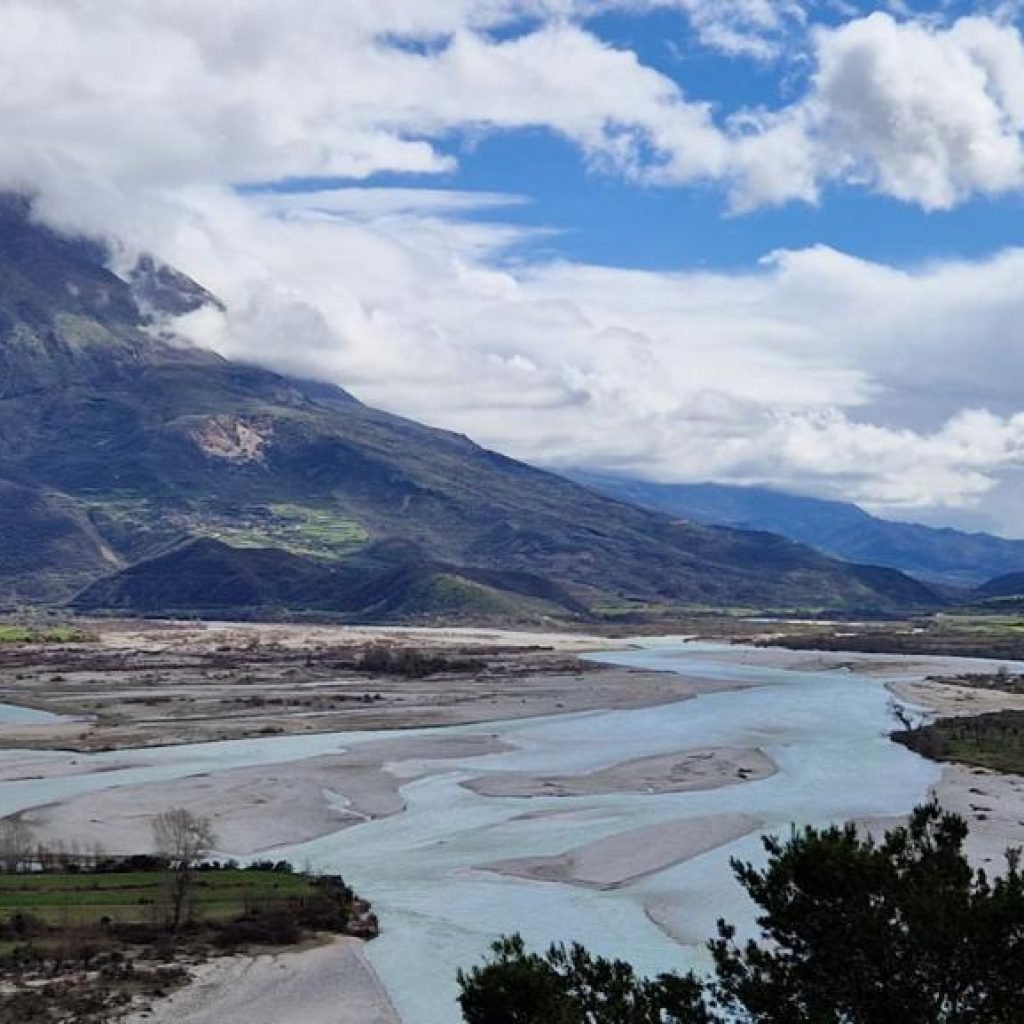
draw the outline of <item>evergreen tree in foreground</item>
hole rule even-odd
[[[734,860],[735,875],[759,908],[759,938],[738,944],[734,927],[720,920],[718,938],[710,942],[716,973],[707,981],[692,974],[639,978],[629,964],[592,956],[580,946],[553,946],[544,956],[528,952],[518,935],[493,944],[489,961],[459,975],[460,1003],[466,1024],[1020,1024],[1024,1021],[1024,886],[1017,851],[1008,851],[1006,873],[994,879],[970,867],[963,853],[966,823],[933,803],[914,810],[909,825],[892,830],[880,841],[860,835],[853,826],[795,831],[786,841],[766,836],[767,866],[760,868]]]

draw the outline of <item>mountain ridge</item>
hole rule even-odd
[[[169,340],[148,312],[156,293],[166,308],[213,300],[199,285],[170,270],[139,299],[135,283],[109,271],[102,245],[63,237],[31,221],[27,207],[7,199],[0,213],[13,228],[0,248],[0,366],[21,377],[0,394],[0,480],[31,494],[47,508],[64,510],[63,525],[90,556],[70,567],[66,554],[40,559],[32,596],[5,567],[17,554],[0,535],[0,591],[14,600],[37,600],[50,579],[50,600],[69,600],[96,584],[104,569],[133,575],[198,538],[211,538],[234,550],[277,549],[300,560],[288,570],[313,579],[322,568],[348,572],[347,586],[373,591],[376,578],[397,568],[366,556],[380,543],[406,544],[406,567],[436,579],[458,576],[506,595],[511,606],[526,598],[513,585],[514,574],[546,581],[568,600],[548,602],[575,616],[580,608],[611,615],[686,606],[880,610],[935,606],[937,597],[920,584],[841,563],[780,537],[681,522],[607,498],[560,477],[480,447],[466,438],[367,407],[334,385],[298,380]],[[258,556],[216,553],[237,569]],[[386,615],[404,614],[401,600]]]
[[[829,555],[853,562],[869,561],[914,575],[928,582],[970,588],[1011,570],[1024,570],[1024,540],[1007,539],[988,534],[881,519],[851,503],[796,495],[764,488],[707,483],[691,484],[659,484],[626,477],[580,471],[567,471],[565,476],[610,496],[671,515],[684,516],[695,521],[779,533]]]

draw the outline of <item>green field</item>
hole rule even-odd
[[[367,543],[370,536],[361,523],[334,507],[284,503],[255,504],[226,509],[209,503],[169,506],[142,498],[98,494],[89,496],[88,508],[99,517],[107,534],[126,543],[131,538],[147,552],[187,535],[212,537],[235,547],[248,548],[276,547],[294,554],[332,560],[343,559]]]
[[[28,913],[54,927],[80,926],[99,923],[105,918],[114,924],[149,923],[165,908],[170,879],[169,872],[118,872],[114,873],[0,875],[0,918],[9,918],[16,913]],[[231,920],[257,907],[273,904],[278,900],[309,895],[313,890],[312,881],[301,875],[270,871],[222,870],[196,873],[189,893],[193,916],[205,921]]]
[[[277,950],[318,939],[325,934],[348,934],[367,939],[377,935],[377,921],[368,908],[337,876],[314,877],[293,872],[286,863],[242,869],[214,864],[172,873],[150,858],[141,857],[71,870],[0,874],[0,1024],[94,1024],[121,1019],[129,1007],[143,1008],[189,981],[188,966],[214,955],[258,948]]]
[[[290,504],[272,504],[265,510],[269,515],[241,523],[210,520],[205,523],[197,523],[192,526],[194,532],[206,534],[236,547],[259,547],[276,546],[293,554],[319,558],[336,559],[343,558],[363,546],[370,536],[359,522],[327,508],[316,508]]]
[[[29,644],[64,643],[79,642],[86,639],[86,635],[80,630],[71,626],[57,626],[41,628],[10,625],[0,625],[0,644]]]

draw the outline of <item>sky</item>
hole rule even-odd
[[[884,516],[1024,535],[1024,40],[1024,3],[826,0],[217,0],[0,0],[0,187],[31,190],[40,219],[110,239],[114,270],[151,251],[202,282],[227,304],[179,320],[182,335],[231,357],[341,384],[363,401],[457,432],[536,465],[610,472],[656,480],[754,484],[856,502]]]

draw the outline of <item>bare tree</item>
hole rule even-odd
[[[0,821],[0,863],[6,873],[15,873],[31,863],[36,840],[32,829],[19,817],[10,817]]]
[[[894,700],[890,700],[889,705],[889,710],[891,714],[906,732],[913,732],[916,727],[915,721],[909,709],[904,705]]]
[[[210,819],[196,815],[185,808],[172,808],[156,816],[152,824],[154,842],[158,853],[166,858],[172,871],[172,879],[170,892],[171,908],[171,929],[176,932],[180,926],[192,879],[192,868],[210,854],[216,842]]]
[[[205,858],[209,854],[216,842],[210,819],[196,815],[185,808],[172,808],[158,815],[152,822],[154,842],[158,853],[167,859],[174,868],[184,865],[191,866]]]

